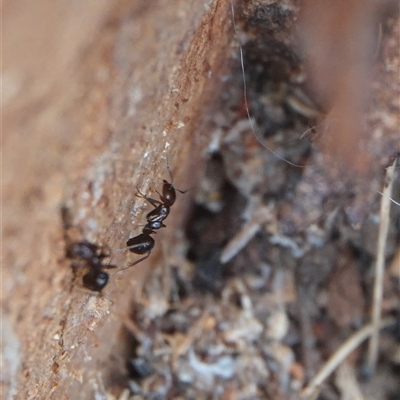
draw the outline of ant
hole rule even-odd
[[[140,255],[147,253],[148,254],[128,266],[131,267],[139,263],[149,257],[155,244],[155,239],[149,235],[157,233],[154,231],[166,226],[163,222],[168,216],[170,211],[171,206],[175,203],[176,197],[176,191],[182,193],[186,193],[186,191],[182,191],[174,187],[173,182],[173,177],[167,161],[167,166],[169,174],[170,174],[171,182],[163,180],[162,194],[156,191],[160,196],[160,200],[154,199],[146,196],[137,189],[138,193],[137,196],[143,198],[151,204],[155,208],[146,215],[147,224],[144,227],[141,234],[129,239],[126,244],[130,252]]]
[[[90,267],[89,271],[84,275],[82,279],[84,287],[90,290],[100,292],[107,285],[109,278],[109,274],[102,269],[107,268],[116,268],[116,265],[103,265],[103,259],[109,256],[107,254],[102,252],[97,245],[84,240],[85,241],[72,242],[67,248],[67,257],[72,258],[79,258],[86,261],[88,267]]]
[[[110,255],[105,253],[104,253],[99,246],[86,240],[74,240],[78,237],[82,237],[79,231],[73,226],[70,211],[67,206],[63,205],[61,208],[61,218],[64,231],[64,239],[66,246],[66,257],[73,259],[79,259],[85,261],[88,272],[83,277],[83,286],[90,290],[100,292],[107,285],[109,278],[109,274],[103,270],[105,268],[116,268],[116,265],[104,265],[102,260]],[[75,268],[76,267],[75,262],[70,267]]]

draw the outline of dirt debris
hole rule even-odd
[[[360,226],[355,226],[348,213],[358,199],[349,180],[339,179],[335,171],[329,175],[313,143],[315,137],[325,133],[321,121],[326,111],[309,92],[301,54],[296,52],[295,42],[289,33],[298,12],[297,3],[288,1],[283,4],[272,2],[249,2],[239,22],[251,119],[247,118],[242,84],[232,84],[240,79],[240,64],[237,59],[222,96],[222,106],[211,120],[212,139],[208,148],[206,169],[194,195],[195,203],[186,230],[186,237],[174,264],[157,266],[149,278],[131,316],[137,330],[131,332],[135,344],[134,355],[148,365],[141,377],[130,375],[130,388],[134,398],[209,399],[296,399],[305,384],[342,341],[369,319],[368,310],[371,299],[371,272],[376,244],[377,223],[370,223],[380,216],[370,212],[362,218]],[[320,398],[339,399],[369,391],[367,385],[357,380],[357,369],[363,354],[359,352],[337,371],[336,379],[327,383]],[[393,303],[385,309],[384,314],[396,314],[398,276],[392,266],[391,277],[386,277],[386,290]],[[397,209],[391,223],[391,243],[387,248],[387,259],[393,258],[400,236]],[[393,376],[398,362],[383,355],[382,363],[390,370],[387,376]],[[391,333],[383,335],[385,346],[394,347],[397,339]],[[391,33],[398,28],[399,20],[389,19],[383,22]],[[391,384],[381,398],[390,399],[400,387]],[[261,206],[269,212],[253,226]],[[393,142],[394,134],[387,134],[386,143]],[[380,71],[375,82],[387,79]],[[380,180],[374,176],[371,191]],[[378,210],[379,196],[377,192],[374,207]],[[388,46],[382,37],[382,47]]]

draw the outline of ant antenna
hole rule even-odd
[[[171,182],[169,183],[173,184],[173,177],[171,169],[170,170],[169,157],[167,153],[166,155],[166,159],[167,169],[169,173],[171,180]]]
[[[259,143],[278,158],[292,166],[300,168],[305,168],[305,165],[296,164],[288,160],[281,156],[276,152],[266,145],[257,135],[253,121],[251,117],[249,108],[248,104],[247,93],[247,87],[245,73],[244,65],[243,48],[241,44],[239,38],[238,40],[241,66],[243,82],[244,97],[244,101],[247,115],[250,125],[252,132],[256,138]],[[235,20],[235,16],[233,0],[230,0],[232,17],[234,31],[238,39],[238,31]]]
[[[120,269],[113,274],[111,275],[113,276],[118,273],[125,270],[130,268],[138,264],[146,259],[150,256],[151,252],[151,250],[147,255],[141,258],[130,264],[128,264],[128,266],[124,268]]]
[[[169,157],[166,153],[166,157],[167,169],[169,173],[171,180],[170,184],[173,185],[173,177],[172,172],[170,168],[169,159]],[[174,186],[174,190],[178,191],[179,193],[183,194],[192,189],[190,189],[183,191],[175,187]],[[159,192],[156,190],[157,193],[161,196]]]

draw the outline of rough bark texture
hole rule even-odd
[[[207,111],[217,97],[220,79],[229,56],[228,46],[232,33],[229,1],[167,0],[135,1],[55,2],[42,0],[34,3],[15,1],[4,4],[3,175],[3,352],[5,367],[2,381],[4,398],[35,399],[81,399],[104,395],[109,382],[117,377],[124,349],[119,345],[123,321],[149,264],[145,262],[136,268],[114,276],[102,295],[95,295],[82,288],[78,278],[74,279],[65,254],[60,208],[64,204],[70,208],[74,223],[86,239],[107,245],[112,249],[122,248],[129,235],[138,231],[143,220],[144,200],[134,198],[137,184],[144,191],[160,189],[160,177],[167,177],[166,160],[168,155],[177,187],[187,188],[193,185],[197,170],[192,147],[203,142],[197,130]],[[156,237],[169,243],[186,213],[178,201],[168,221],[168,229]],[[152,262],[169,255],[161,245],[161,251],[152,253]],[[113,263],[127,264],[126,256],[113,257]]]

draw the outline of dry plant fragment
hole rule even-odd
[[[390,221],[390,204],[394,178],[394,174],[397,163],[397,157],[391,166],[387,168],[385,180],[385,185],[382,197],[380,213],[380,222],[377,253],[377,258],[375,266],[375,278],[373,299],[372,322],[374,328],[369,345],[367,368],[370,373],[374,372],[378,354],[379,328],[381,317],[381,307],[383,292],[383,281],[385,261],[385,256],[386,244]]]
[[[341,400],[364,400],[361,390],[357,381],[356,376],[355,370],[345,361],[338,369],[336,375],[335,382],[342,395]]]
[[[373,334],[374,327],[371,323],[359,330],[347,339],[332,355],[314,377],[306,388],[304,388],[301,394],[301,400],[312,400],[316,399],[321,389],[322,384],[329,376],[349,355],[355,349],[365,340]],[[397,321],[393,318],[388,318],[381,321],[378,329],[383,329],[392,325]]]
[[[271,217],[271,211],[274,205],[270,205],[267,207],[259,207],[254,211],[250,221],[244,224],[240,230],[228,243],[223,250],[220,259],[220,263],[224,264],[228,262],[240,252],[249,242],[256,234],[264,223]]]

